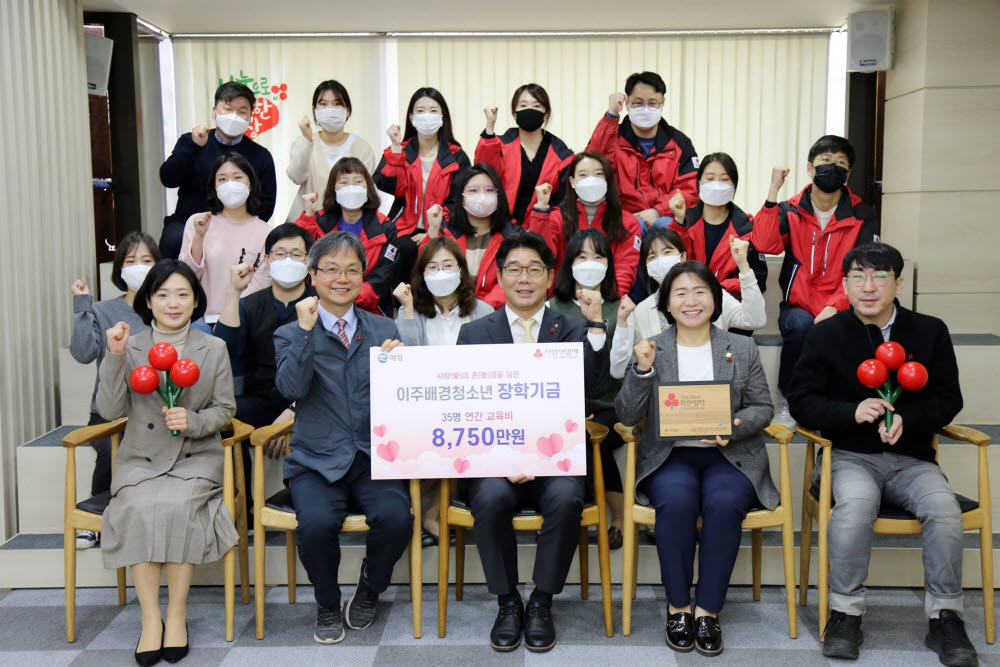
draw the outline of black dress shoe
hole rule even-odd
[[[951,610],[942,610],[938,619],[929,619],[929,631],[925,639],[926,646],[937,653],[941,663],[950,667],[978,666],[978,657],[975,649],[969,640],[964,628],[964,623],[959,615]]]
[[[863,634],[861,630],[861,615],[850,615],[833,610],[830,615],[825,632],[823,650],[823,656],[846,659],[857,659],[859,655],[859,648],[863,641]]]
[[[723,649],[723,645],[721,627],[718,618],[707,616],[703,616],[695,619],[695,648],[700,654],[711,657],[720,654]]]
[[[140,652],[138,650],[138,640],[134,656],[136,663],[142,667],[150,667],[158,663],[162,657],[162,633],[161,636],[161,648],[156,650]]]
[[[513,651],[520,646],[524,621],[524,609],[522,599],[518,598],[512,601],[500,603],[498,613],[490,635],[491,646],[495,651],[506,652]]]
[[[189,651],[189,638],[184,645],[171,647],[163,646],[162,649],[162,655],[163,659],[170,663],[176,663],[185,657]],[[187,625],[185,621],[185,635],[188,636]]]
[[[665,631],[666,642],[669,647],[678,652],[686,653],[694,650],[694,616],[689,612],[676,612],[678,613],[668,614],[668,619]]]
[[[422,547],[427,548],[439,545],[439,538],[431,533],[425,528],[422,528],[421,539],[421,543]]]
[[[526,648],[530,651],[537,652],[546,652],[553,648],[556,642],[555,630],[550,606],[546,606],[529,601],[525,611],[525,627],[524,632]]]

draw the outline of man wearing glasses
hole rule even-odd
[[[611,93],[608,110],[595,129],[587,148],[605,154],[615,171],[622,208],[640,219],[643,234],[652,226],[667,226],[672,220],[669,202],[677,190],[683,194],[687,207],[692,208],[699,202],[696,181],[699,159],[691,140],[679,130],[669,125],[662,117],[666,84],[655,72],[647,71],[630,75],[625,83],[625,93]],[[620,113],[627,106],[628,120],[619,124]]]
[[[822,653],[828,657],[857,659],[863,638],[861,627],[874,525],[881,503],[896,505],[915,515],[922,523],[923,558],[926,580],[925,610],[930,620],[925,642],[945,665],[977,665],[976,652],[967,637],[962,619],[962,525],[960,507],[945,476],[936,463],[932,440],[936,430],[950,423],[963,406],[955,355],[947,327],[940,319],[903,309],[896,298],[902,286],[903,258],[897,249],[882,243],[868,243],[850,250],[844,258],[842,288],[851,306],[814,326],[809,332],[793,375],[788,396],[792,416],[806,428],[820,430],[832,443],[832,490],[834,505],[828,527],[830,603],[831,610]],[[876,348],[885,341],[896,341],[905,349],[906,359],[926,366],[929,380],[920,391],[903,391],[893,406],[857,380],[858,365],[875,356]],[[885,427],[885,411],[893,411],[892,427]],[[819,484],[820,466],[815,467],[813,482]]]
[[[521,644],[522,631],[527,649],[536,652],[549,651],[557,642],[551,612],[552,596],[563,588],[578,540],[584,497],[585,477],[524,477],[469,479],[465,488],[474,520],[474,532],[490,594],[498,595],[499,611],[490,635],[491,646],[498,651],[512,651]],[[606,335],[607,322],[602,320],[600,293],[584,289],[577,295],[585,321],[556,313],[545,306],[547,292],[552,281],[555,257],[543,238],[534,232],[519,232],[506,237],[498,250],[496,263],[499,282],[506,296],[506,305],[488,316],[463,325],[456,344],[497,344],[583,341],[586,397],[599,398],[607,389],[611,377]],[[516,510],[529,505],[544,515],[544,524],[538,536],[533,577],[535,587],[525,608],[518,592],[517,544],[511,520]]]

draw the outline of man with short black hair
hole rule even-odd
[[[930,620],[925,642],[947,666],[977,665],[976,653],[968,639],[962,619],[962,521],[960,507],[947,480],[937,464],[932,444],[935,431],[949,424],[963,407],[957,364],[948,329],[940,319],[904,309],[896,298],[902,286],[903,257],[896,249],[884,243],[868,243],[849,250],[843,260],[842,289],[851,306],[810,328],[791,381],[788,397],[792,415],[806,428],[820,430],[832,443],[832,493],[834,505],[828,527],[830,604],[831,614],[825,631],[824,656],[857,659],[863,636],[861,630],[874,524],[883,501],[903,508],[922,522],[923,559],[926,581],[925,610]],[[876,356],[876,349],[887,340],[901,344],[907,359],[926,366],[929,381],[920,391],[903,391],[892,405],[861,384],[857,376],[859,364]],[[887,427],[883,416],[892,411],[892,425]],[[821,468],[815,467],[813,481],[818,484]]]
[[[209,183],[212,165],[218,157],[229,151],[240,153],[249,161],[261,185],[260,198],[262,212],[258,217],[267,223],[274,211],[277,187],[273,158],[268,150],[243,134],[249,126],[256,99],[253,92],[244,84],[230,80],[216,89],[212,118],[216,126],[212,131],[204,124],[196,125],[192,131],[179,137],[171,154],[160,168],[160,178],[162,185],[168,188],[178,188],[175,212],[165,217],[159,245],[164,258],[177,258],[180,252],[185,224],[191,215],[207,210],[206,199],[209,189],[215,185]]]

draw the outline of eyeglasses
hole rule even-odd
[[[346,277],[353,280],[359,278],[363,275],[362,271],[356,267],[351,267],[344,269],[337,267],[332,267],[328,268],[317,268],[314,270],[328,278]]]
[[[439,266],[433,263],[426,265],[424,273],[427,275],[434,274],[441,270],[452,272],[456,272],[460,269],[456,262],[445,262]]]
[[[528,267],[512,264],[503,267],[503,271],[509,276],[514,278],[518,278],[526,271],[529,278],[537,279],[547,274],[549,270],[545,266],[533,265]]]
[[[471,188],[466,188],[463,192],[463,194],[475,196],[481,193],[484,193],[488,195],[497,195],[498,191],[496,187],[489,187],[481,188],[473,187]]]
[[[291,252],[287,252],[283,250],[275,250],[270,253],[269,257],[275,261],[280,261],[289,257],[297,261],[304,261],[307,256],[305,252],[297,250]]]
[[[632,109],[638,109],[644,107],[648,107],[654,109],[659,109],[663,107],[663,102],[658,102],[648,101],[650,102],[635,100],[637,101],[630,101],[628,106]]]
[[[878,272],[869,274],[858,272],[848,274],[847,279],[852,286],[859,287],[864,286],[870,278],[876,287],[883,287],[889,284],[893,278],[893,272]]]

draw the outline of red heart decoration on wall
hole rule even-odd
[[[254,140],[263,133],[271,129],[277,125],[279,120],[279,114],[278,107],[272,102],[265,98],[259,98],[253,110],[249,127],[244,134],[247,137]]]

